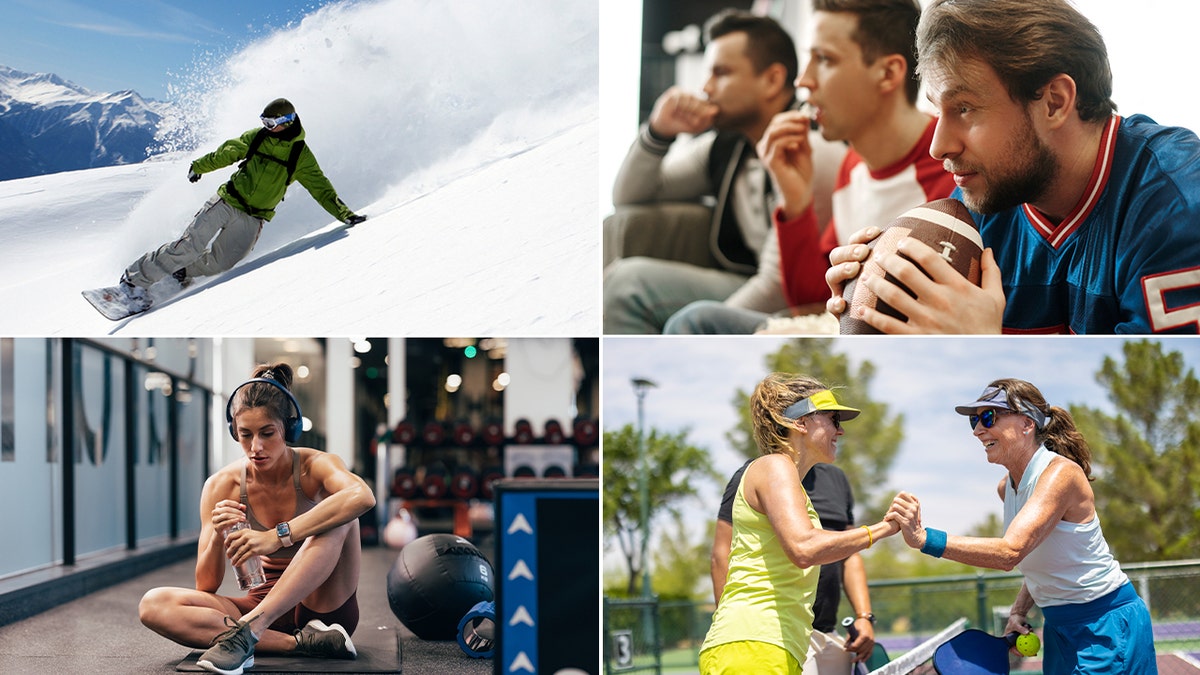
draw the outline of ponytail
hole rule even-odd
[[[1091,474],[1091,453],[1090,448],[1086,440],[1076,427],[1072,417],[1068,411],[1060,407],[1050,405],[1048,420],[1046,427],[1038,432],[1038,440],[1048,449],[1077,463],[1083,470],[1089,481],[1094,480]]]

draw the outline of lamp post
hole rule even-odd
[[[650,577],[647,561],[647,544],[649,537],[649,492],[648,488],[649,476],[643,432],[643,405],[645,396],[648,390],[657,386],[653,381],[643,378],[633,378],[632,382],[637,401],[638,430],[637,435],[637,448],[640,466],[639,490],[640,504],[640,518],[639,523],[641,534],[640,562],[643,575],[641,593],[643,598],[650,598]]]

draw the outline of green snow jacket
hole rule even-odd
[[[293,143],[304,139],[305,134],[302,128],[294,138],[282,139],[270,134],[260,144],[256,155],[267,154],[278,159],[278,163],[262,157],[253,158],[233,174],[229,182],[219,188],[218,193],[226,203],[235,208],[268,221],[275,215],[274,209],[284,197],[288,186],[286,165]],[[298,181],[326,211],[344,223],[354,213],[338,196],[335,189],[320,168],[314,155],[306,144],[298,158],[293,180]],[[195,160],[191,165],[191,170],[199,175],[234,164],[245,158],[257,129],[251,129],[237,138],[226,141],[218,149]],[[242,199],[229,192],[230,183]]]

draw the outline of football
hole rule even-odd
[[[846,283],[842,294],[848,304],[839,321],[839,334],[879,334],[876,329],[859,319],[851,317],[852,309],[863,306],[872,308],[903,321],[908,318],[883,302],[860,280],[871,275],[882,276],[901,287],[911,296],[917,297],[890,275],[886,274],[875,260],[881,255],[896,253],[896,245],[906,237],[912,237],[939,251],[952,267],[974,284],[979,286],[981,279],[982,240],[971,214],[959,200],[946,198],[932,201],[907,211],[886,225],[880,235],[868,244],[870,250],[858,276]]]

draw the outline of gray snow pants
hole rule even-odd
[[[142,256],[127,268],[126,275],[131,283],[145,288],[183,267],[188,277],[209,276],[228,270],[250,252],[258,239],[264,221],[229,205],[218,195],[213,196],[195,216],[180,238]]]

